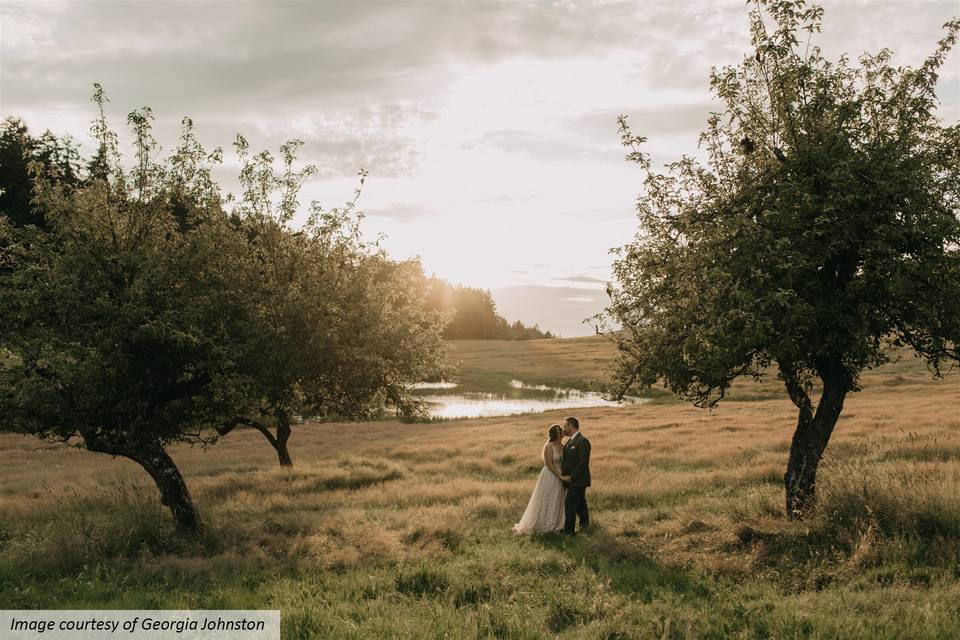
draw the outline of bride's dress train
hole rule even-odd
[[[529,502],[520,520],[513,528],[514,533],[543,533],[554,532],[562,530],[564,522],[564,504],[565,490],[562,482],[545,463],[535,486]],[[551,444],[555,466],[559,467],[560,461],[560,455]]]

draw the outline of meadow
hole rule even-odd
[[[532,340],[515,342],[498,340],[458,340],[447,343],[446,363],[459,369],[458,381],[462,388],[470,390],[502,390],[511,379],[518,379],[529,384],[544,384],[553,387],[571,387],[581,389],[610,390],[610,368],[616,353],[616,346],[602,335],[554,340]],[[777,399],[784,396],[782,383],[773,375],[759,382],[746,381],[735,384],[728,394],[728,399],[737,400]],[[930,376],[910,358],[887,366],[885,374],[907,376],[920,381]],[[659,387],[644,391],[641,395],[657,402],[672,402],[677,399],[669,392]]]
[[[210,448],[174,447],[173,451],[205,519],[206,533],[198,539],[179,539],[145,474],[130,462],[13,434],[0,434],[0,608],[280,608],[284,638],[960,638],[960,374],[934,382],[920,362],[909,356],[863,376],[864,391],[850,395],[821,469],[819,510],[799,523],[784,519],[782,478],[796,412],[775,381],[738,384],[720,408],[707,412],[676,401],[576,411],[593,446],[593,488],[587,493],[596,526],[573,539],[556,536],[514,537],[509,528],[519,519],[541,466],[538,456],[548,424],[562,420],[563,413],[418,424],[392,422],[299,424],[290,443],[295,468],[280,469],[273,451],[256,431],[237,431]],[[509,375],[531,383],[577,383],[600,377],[612,351],[601,339],[516,342],[457,342],[450,359],[463,361],[462,376],[482,382]]]

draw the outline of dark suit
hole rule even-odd
[[[591,447],[589,440],[578,432],[572,436],[564,447],[561,465],[561,475],[571,477],[566,485],[564,533],[574,534],[575,530],[575,521],[578,516],[581,528],[589,526],[589,516],[585,493],[587,488],[591,485],[589,462]]]

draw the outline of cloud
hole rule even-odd
[[[277,108],[308,105],[319,96],[326,105],[349,106],[354,98],[376,94],[388,97],[429,90],[432,82],[445,80],[449,63],[496,61],[519,54],[550,58],[571,57],[599,51],[631,35],[630,19],[642,19],[639,5],[608,3],[445,3],[171,2],[104,2],[48,3],[4,2],[3,9],[8,24],[4,30],[5,76],[17,102],[48,101],[52,95],[71,101],[95,79],[129,89],[158,106],[173,104],[188,96],[192,103],[214,109],[246,108],[273,99]]]
[[[154,108],[159,141],[170,149],[182,115],[192,116],[204,145],[227,147],[240,132],[255,150],[272,149],[293,136],[305,141],[299,157],[321,170],[305,187],[302,202],[342,203],[352,195],[360,167],[371,171],[359,205],[369,214],[364,232],[388,234],[383,245],[400,258],[418,254],[437,274],[475,286],[542,285],[539,289],[506,291],[504,299],[545,326],[573,336],[588,330],[578,322],[606,301],[584,301],[609,272],[609,248],[627,243],[637,228],[633,206],[643,178],[635,166],[626,164],[617,133],[617,116],[626,113],[635,132],[650,139],[647,150],[657,165],[697,151],[697,137],[714,105],[708,83],[711,66],[739,63],[748,48],[746,9],[742,1],[652,2],[562,1],[550,2],[316,2],[292,1],[38,2],[1,1],[0,80],[2,116],[22,115],[33,130],[69,132],[83,142],[94,109],[87,99],[95,80],[109,93],[108,117],[121,127],[128,112],[144,103]],[[826,0],[822,46],[828,57],[891,46],[898,63],[916,65],[932,50],[944,22],[956,13],[956,0],[878,2]],[[960,52],[953,52],[941,74],[940,95],[948,124],[960,117]],[[230,164],[217,170],[217,177],[237,173]]]
[[[411,222],[438,215],[438,212],[416,205],[397,203],[392,203],[387,206],[363,209],[364,214],[368,217],[384,218],[399,222]]]
[[[688,103],[626,106],[620,109],[610,109],[591,112],[583,115],[570,124],[584,135],[596,139],[610,136],[618,130],[617,120],[620,115],[626,115],[631,128],[638,134],[646,135],[649,139],[656,136],[670,136],[702,130],[706,124],[710,111],[722,111],[722,104],[707,100],[699,100]]]
[[[552,131],[542,133],[519,130],[497,130],[486,132],[481,138],[466,142],[461,146],[467,150],[486,147],[514,154],[521,154],[540,163],[559,162],[568,162],[571,158],[588,159],[609,162],[622,162],[622,153],[612,154],[600,153],[612,147],[613,136],[608,136],[608,143],[604,144],[603,138],[593,138],[579,135],[571,136]]]
[[[519,196],[503,193],[493,197],[479,198],[478,202],[483,203],[502,204],[533,200],[533,196],[527,195],[523,196]]]
[[[570,276],[568,277],[557,277],[552,280],[573,282],[577,283],[594,284],[606,285],[607,281],[601,279],[585,276]]]

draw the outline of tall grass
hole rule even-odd
[[[881,449],[873,447],[873,455],[864,455],[833,464],[821,487],[820,503],[816,520],[818,525],[844,543],[857,566],[880,566],[900,561],[907,568],[930,567],[943,569],[960,576],[960,458],[954,448],[953,458],[935,462],[917,462],[909,457],[891,457]]]
[[[593,445],[593,485],[588,494],[595,528],[572,539],[555,536],[517,537],[509,531],[522,512],[540,468],[538,454],[548,425],[564,416],[560,413],[432,424],[304,425],[290,440],[296,468],[282,470],[259,433],[239,431],[207,451],[185,447],[172,450],[205,520],[207,534],[190,542],[180,539],[141,470],[126,462],[8,434],[0,436],[0,607],[135,608],[281,608],[284,638],[939,638],[960,637],[956,603],[960,597],[960,431],[956,416],[960,380],[887,385],[882,370],[867,375],[864,392],[850,398],[820,471],[818,510],[800,523],[784,519],[782,475],[795,416],[787,399],[727,403],[710,413],[677,403],[576,411]],[[900,362],[891,374],[913,381],[914,371]]]

